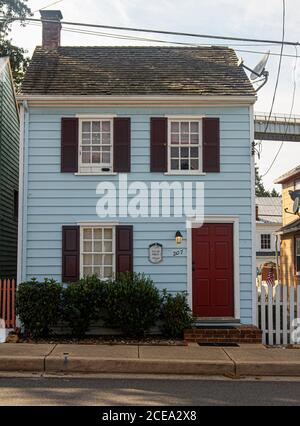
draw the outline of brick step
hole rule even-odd
[[[228,327],[219,327],[214,326],[208,327],[196,327],[189,330],[185,330],[184,334],[184,338],[186,342],[205,343],[235,343],[239,344],[243,343],[252,344],[262,344],[262,331],[254,326],[240,326]]]

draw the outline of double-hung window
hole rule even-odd
[[[261,234],[261,249],[264,250],[271,250],[271,234]]]
[[[296,263],[296,273],[299,277],[300,275],[300,238],[296,238],[296,245],[295,249]]]
[[[202,172],[202,119],[196,119],[189,120],[185,119],[178,119],[169,119],[169,163],[169,172],[176,174],[196,174]]]
[[[91,120],[87,119],[81,119],[79,123],[79,133],[80,137],[79,156],[80,172],[85,173],[109,173],[113,171],[113,119],[95,119]]]
[[[107,279],[112,278],[115,271],[115,243],[114,245],[115,237],[115,227],[93,226],[89,226],[87,227],[81,227],[81,276],[84,277],[95,275],[102,279]]]

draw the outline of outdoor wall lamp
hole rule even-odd
[[[180,231],[177,231],[175,236],[176,242],[179,246],[182,242],[183,238],[183,237]]]

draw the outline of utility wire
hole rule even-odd
[[[296,54],[296,58],[293,72],[294,80],[293,90],[292,103],[289,116],[288,121],[291,120],[293,113],[295,103],[297,86],[297,78],[296,74],[297,68],[298,55],[297,46],[295,46]],[[262,177],[264,177],[269,173],[276,161],[284,145],[285,141],[282,141],[282,142],[271,164],[266,172]],[[286,127],[285,133],[284,136],[286,136],[288,132],[290,126],[289,122]]]
[[[69,28],[70,27],[62,27],[62,31],[69,32],[79,34],[91,35],[95,36],[129,40],[149,42],[154,42],[167,44],[188,46],[192,47],[211,46],[211,44],[200,43],[202,44],[175,41],[165,40],[141,37],[133,36],[111,33],[107,33],[96,31],[85,30]],[[244,53],[259,54],[266,54],[262,51],[244,50],[235,48],[234,51]],[[28,23],[29,26],[36,26],[41,27],[41,23]],[[283,54],[282,56],[286,57],[295,58],[295,55],[289,54]],[[236,45],[231,43],[230,46],[256,46],[254,45],[246,45],[240,44]],[[281,54],[280,53],[270,52],[270,55],[275,56],[281,56]],[[274,45],[266,44],[259,45],[268,47]],[[228,44],[217,44],[217,46],[228,46]]]
[[[140,28],[113,26],[94,24],[74,22],[61,21],[60,20],[61,24],[86,27],[111,29],[125,31],[141,32],[172,35],[188,37],[203,38],[219,39],[223,40],[240,41],[250,42],[257,43],[266,43],[284,45],[300,46],[300,42],[284,41],[264,39],[257,39],[237,37],[233,37],[214,35],[191,33],[180,32],[161,30]],[[27,21],[32,22],[42,22],[42,19],[32,18],[26,18]],[[44,22],[53,22],[53,20],[47,20],[43,19]],[[14,18],[15,21],[22,19],[20,18]]]
[[[265,128],[264,133],[266,134],[269,127],[270,122],[276,98],[281,72],[284,46],[285,34],[285,25],[286,11],[286,7],[285,0],[283,0],[282,4],[283,6],[283,11],[282,16],[283,14],[282,21],[282,43],[279,62],[276,81],[275,87],[274,91],[270,110],[267,122]],[[262,139],[260,141],[259,148],[259,152],[261,155],[262,149]]]

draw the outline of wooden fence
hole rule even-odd
[[[270,345],[286,345],[296,343],[293,338],[297,334],[295,333],[297,325],[295,323],[297,319],[300,319],[300,285],[296,287],[290,288],[285,285],[281,285],[277,284],[276,286],[261,285],[257,287],[257,294],[258,312],[257,322],[259,327],[263,332],[263,343]],[[300,325],[299,321],[298,328]]]
[[[0,319],[3,319],[5,322],[6,328],[15,328],[16,324],[15,307],[16,283],[15,279],[0,279]]]

